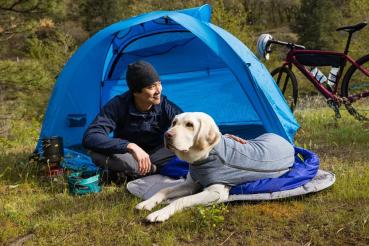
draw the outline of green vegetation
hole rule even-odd
[[[328,109],[322,98],[311,97],[316,91],[299,77],[300,89],[308,96],[299,103],[296,116],[301,126],[296,138],[296,143],[320,154],[322,169],[335,172],[337,180],[333,187],[317,194],[278,201],[253,203],[245,202],[192,208],[177,214],[164,224],[147,225],[143,220],[148,213],[133,211],[139,200],[128,193],[123,187],[105,186],[101,193],[81,197],[69,196],[64,178],[52,180],[43,178],[41,167],[28,158],[36,144],[45,108],[55,81],[64,64],[77,48],[89,37],[102,28],[120,19],[155,10],[189,8],[209,2],[213,5],[213,22],[234,34],[253,50],[259,34],[269,32],[278,39],[296,42],[312,47],[343,50],[346,38],[333,30],[337,27],[369,19],[369,3],[365,0],[332,0],[328,1],[300,0],[247,0],[213,1],[191,0],[180,2],[165,0],[128,0],[104,1],[86,0],[78,1],[0,0],[0,228],[0,245],[24,241],[28,245],[80,244],[109,245],[208,245],[212,244],[231,245],[281,245],[343,245],[348,244],[369,245],[369,170],[367,161],[369,157],[369,122],[359,122],[343,111],[342,119],[335,121],[333,111]],[[354,57],[369,53],[367,42],[369,28],[365,28],[354,37],[351,52]],[[278,50],[266,64],[269,69],[275,68],[283,58],[285,50]]]
[[[322,169],[336,173],[337,182],[331,188],[312,195],[270,202],[260,202],[256,203],[242,202],[205,207],[192,208],[177,214],[167,222],[148,226],[143,220],[148,213],[135,211],[134,206],[140,201],[128,193],[123,187],[105,186],[101,193],[79,197],[69,196],[65,182],[61,178],[53,181],[40,178],[38,164],[28,161],[27,157],[33,146],[31,139],[37,138],[37,132],[29,133],[29,127],[19,125],[17,136],[23,137],[26,142],[19,142],[8,148],[6,153],[0,154],[0,224],[3,229],[0,233],[0,241],[6,244],[28,235],[27,243],[31,245],[77,244],[82,241],[84,244],[111,245],[124,243],[128,245],[204,245],[213,244],[236,245],[285,244],[340,245],[349,244],[364,245],[369,243],[369,206],[369,169],[367,164],[369,143],[369,125],[354,120],[348,114],[344,114],[342,119],[336,122],[331,111],[325,107],[321,108],[315,107],[298,110],[297,117],[302,126],[296,140],[298,144],[317,152],[320,156]]]

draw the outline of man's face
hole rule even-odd
[[[135,97],[141,102],[145,104],[150,104],[155,105],[160,104],[160,98],[162,90],[162,88],[161,81],[156,81],[158,82],[155,82],[149,86],[145,87],[138,93],[134,93]]]

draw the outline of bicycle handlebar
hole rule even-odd
[[[300,49],[305,50],[306,48],[305,46],[296,44],[294,43],[277,40],[273,39],[273,37],[269,34],[261,34],[257,42],[257,48],[260,55],[260,56],[264,56],[264,58],[268,59],[269,55],[268,54],[272,52],[271,49],[271,44],[275,44],[288,47],[291,50],[296,49]],[[353,33],[360,30],[365,27],[368,23],[365,21],[352,26],[346,26],[338,28],[337,31],[343,30],[349,33],[348,39],[346,45],[346,47],[344,51],[344,54],[348,54],[349,47],[351,39]]]
[[[302,45],[300,45],[293,43],[282,41],[271,39],[273,40],[269,40],[268,43],[272,44],[276,44],[284,46],[286,46],[291,49],[306,49],[306,47]]]

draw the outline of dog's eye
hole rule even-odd
[[[177,122],[178,121],[173,121],[172,124],[172,126],[175,126]]]
[[[194,127],[193,123],[189,122],[187,122],[186,125],[186,127],[193,128]]]

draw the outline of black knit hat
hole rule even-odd
[[[138,61],[128,65],[128,66],[126,74],[126,79],[128,87],[131,92],[141,92],[141,89],[147,86],[149,86],[155,82],[160,81],[159,75],[158,74],[155,69],[150,63],[143,61]]]

